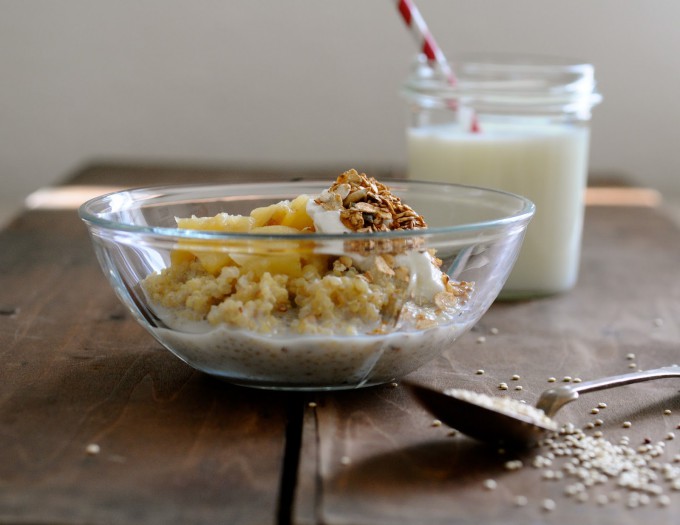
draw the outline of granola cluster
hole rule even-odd
[[[339,176],[334,184],[317,198],[315,202],[327,210],[339,210],[341,220],[346,227],[353,231],[362,233],[379,231],[402,230],[408,230],[427,227],[423,217],[415,212],[411,207],[403,203],[400,198],[393,194],[388,187],[363,173],[359,174],[354,168]]]

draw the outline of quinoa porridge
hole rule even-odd
[[[263,384],[263,377],[273,385],[355,385],[387,382],[426,363],[471,326],[463,314],[473,291],[473,283],[453,281],[440,269],[441,262],[418,236],[373,240],[351,237],[352,233],[425,229],[425,220],[378,181],[352,169],[340,175],[332,185],[318,195],[307,195],[252,210],[248,216],[223,213],[210,217],[176,218],[179,228],[253,234],[296,234],[295,240],[253,240],[246,249],[224,247],[216,241],[179,241],[166,268],[147,277],[141,284],[151,309],[166,327],[153,328],[165,344],[193,366],[216,375]],[[314,233],[349,234],[337,247],[320,249],[314,245]],[[300,239],[300,234],[310,234],[310,242]]]

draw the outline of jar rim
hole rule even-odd
[[[467,100],[470,105],[481,102],[503,106],[529,105],[534,106],[570,106],[574,104],[584,105],[589,108],[601,102],[602,96],[597,90],[593,64],[563,57],[533,54],[491,53],[466,53],[448,63],[456,75],[456,84],[452,85],[441,68],[429,62],[424,55],[418,54],[412,64],[410,73],[402,88],[402,93],[407,99],[427,105],[435,105],[439,102],[446,103],[452,100]]]

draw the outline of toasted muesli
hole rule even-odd
[[[340,216],[342,221],[350,230],[363,233],[367,232],[426,228],[427,224],[421,215],[417,214],[411,207],[403,203],[400,198],[393,194],[388,187],[363,173],[359,174],[356,170],[352,169],[340,175],[334,184],[314,201],[329,210],[340,210]]]

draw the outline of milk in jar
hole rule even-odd
[[[541,296],[569,290],[575,285],[578,276],[590,132],[588,124],[591,107],[601,99],[595,91],[591,65],[546,57],[496,56],[460,62],[458,84],[454,88],[437,78],[437,73],[420,59],[418,67],[406,84],[405,93],[411,104],[411,122],[407,130],[408,175],[410,179],[460,183],[498,189],[526,196],[536,204],[536,214],[528,227],[519,257],[501,294],[501,298],[517,298]],[[476,119],[479,130],[473,130],[470,124],[472,118]]]

